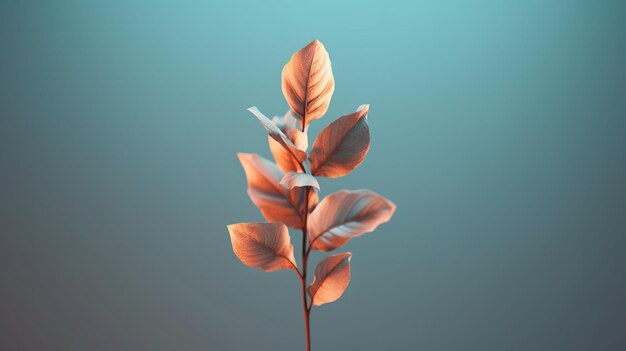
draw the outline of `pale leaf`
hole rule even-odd
[[[390,220],[396,208],[395,204],[381,196],[369,190],[360,190],[352,191],[342,190],[328,196],[322,200],[308,218],[308,226],[309,238],[313,249],[324,251],[330,251],[342,246],[353,238],[372,231],[379,225]]]
[[[311,173],[316,176],[324,176],[334,178],[343,176],[349,173],[359,165],[364,160],[370,147],[370,134],[367,122],[367,117],[369,105],[362,105],[360,109],[353,113],[342,117],[333,122],[321,131],[314,143],[309,157],[311,170]]]
[[[289,172],[284,176],[280,182],[280,184],[290,189],[297,187],[302,187],[309,186],[318,189],[320,188],[319,184],[315,178],[315,177],[309,174],[300,172]]]
[[[259,209],[263,215],[268,221],[272,222],[276,221],[285,223],[287,226],[298,229],[302,228],[304,208],[305,204],[304,200],[305,194],[304,188],[299,188],[289,189],[279,183],[284,176],[284,174],[274,163],[255,154],[238,153],[239,159],[243,167],[247,177],[248,187],[248,193],[252,201]]]
[[[293,246],[291,243],[287,227],[282,223],[240,223],[227,226],[230,234],[233,250],[237,257],[245,264],[251,267],[258,268],[266,272],[284,269],[291,269],[298,271],[293,252]]]
[[[256,106],[248,108],[248,109],[261,123],[271,137],[289,152],[297,161],[301,163],[306,160],[306,153],[296,147],[292,141],[270,120],[266,116],[260,112]]]
[[[296,130],[292,132],[293,137],[290,136],[293,142],[296,147],[304,152],[306,152],[306,151],[308,147],[308,137],[306,133],[299,130]]]
[[[322,43],[317,40],[315,40],[293,55],[290,60],[284,67],[282,73],[282,91],[289,105],[294,112],[302,118],[302,122],[305,127],[312,121],[323,116],[327,110],[334,90],[334,78],[332,72],[329,56]]]
[[[308,147],[308,138],[306,132],[308,127],[302,132],[301,127],[300,117],[296,115],[293,111],[289,110],[281,117],[275,115],[272,119],[272,123],[278,127],[295,145],[299,150],[306,151]]]
[[[350,265],[351,253],[341,253],[327,257],[318,264],[315,270],[314,279],[307,289],[312,301],[313,305],[317,306],[336,301],[342,295],[349,283],[350,279]]]
[[[283,117],[275,116],[272,119],[272,123],[288,137],[299,150],[306,151],[308,147],[308,138],[306,133],[302,132],[299,128],[299,119],[290,109]],[[268,141],[270,150],[278,166],[285,172],[302,170],[300,162],[291,155],[293,154],[279,143],[272,137],[268,135]]]

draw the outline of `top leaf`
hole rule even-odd
[[[314,143],[309,157],[311,170],[311,173],[316,176],[324,176],[332,178],[340,177],[349,173],[364,161],[370,146],[370,134],[367,119],[369,105],[362,105],[356,112],[342,117],[333,122],[321,131]]]
[[[301,117],[303,126],[306,127],[311,121],[321,118],[327,110],[334,90],[334,78],[332,72],[329,56],[322,43],[317,40],[315,40],[294,54],[291,59],[284,67],[282,73],[282,91],[289,105],[294,112]]]

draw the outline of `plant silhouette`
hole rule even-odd
[[[334,89],[334,80],[329,55],[320,41],[315,40],[293,55],[282,71],[282,90],[291,110],[282,117],[274,117],[271,121],[255,107],[247,109],[257,118],[268,133],[269,147],[276,164],[255,154],[238,153],[239,158],[247,177],[249,197],[269,223],[241,223],[228,225],[233,251],[244,264],[267,272],[283,269],[294,270],[300,279],[302,287],[302,303],[305,323],[306,349],[311,350],[309,318],[312,307],[336,301],[344,292],[349,282],[351,253],[345,252],[328,256],[317,265],[311,283],[307,285],[307,262],[312,250],[327,252],[340,248],[353,238],[375,230],[377,226],[390,220],[396,207],[392,202],[369,190],[341,191],[331,194],[319,201],[319,185],[315,177],[335,178],[345,176],[362,163],[370,147],[370,135],[367,120],[369,105],[362,105],[354,112],[337,119],[320,132],[307,156],[308,143],[307,130],[310,123],[324,115],[328,108]],[[302,230],[301,271],[297,264],[287,227]],[[309,170],[305,167],[308,160]]]

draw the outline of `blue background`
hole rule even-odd
[[[246,196],[244,175],[235,155],[239,151],[269,155],[263,129],[245,109],[254,104],[268,115],[285,113],[287,106],[280,89],[280,72],[292,53],[317,37],[330,52],[337,87],[328,114],[310,127],[311,138],[333,119],[369,102],[372,149],[363,165],[344,179],[321,179],[322,196],[343,188],[369,188],[391,199],[399,206],[394,218],[374,233],[350,242],[345,249],[353,252],[351,284],[340,301],[312,310],[313,350],[626,350],[626,21],[626,5],[618,1],[369,2],[307,1],[211,2],[111,1],[96,3],[81,1],[2,1],[0,15],[0,350],[300,350],[304,343],[298,279],[292,272],[263,273],[243,266],[232,254],[226,224],[263,219]]]

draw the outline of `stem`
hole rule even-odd
[[[308,223],[309,199],[310,187],[306,186],[305,189],[304,219],[303,223],[302,236],[302,274],[300,275],[302,290],[302,299],[306,339],[306,351],[311,351],[310,338],[310,313],[312,306],[312,300],[310,305],[307,301],[306,281],[308,257],[310,248],[307,248],[308,236],[307,227]],[[305,116],[303,116],[301,123],[302,123],[301,128],[302,132],[305,133]],[[300,165],[303,173],[307,173],[304,166],[301,162]]]
[[[303,312],[304,316],[306,339],[306,350],[309,351],[311,350],[310,341],[310,310],[311,308],[307,302],[306,280],[308,256],[309,252],[307,248],[308,235],[307,232],[308,208],[308,203],[310,187],[305,187],[305,205],[304,222],[302,232],[302,272],[301,276],[302,294]]]

